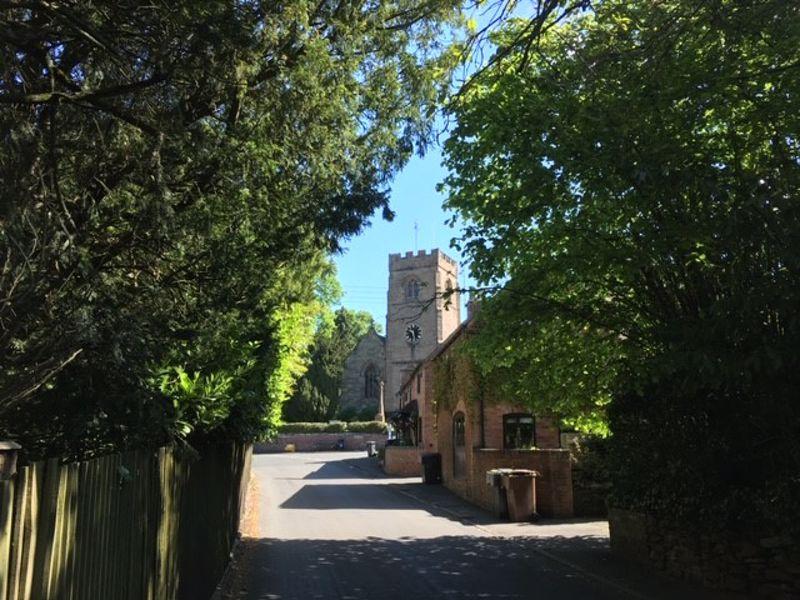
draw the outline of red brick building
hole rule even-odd
[[[465,339],[476,331],[474,319],[469,318],[412,371],[401,388],[401,407],[415,415],[416,428],[411,437],[418,453],[437,452],[441,454],[443,484],[458,495],[487,509],[492,509],[492,489],[486,482],[486,471],[495,468],[523,468],[540,472],[536,483],[538,512],[545,517],[567,517],[573,515],[572,477],[569,451],[560,447],[560,430],[552,418],[530,414],[529,409],[503,401],[496,391],[480,384],[470,359],[459,350]]]

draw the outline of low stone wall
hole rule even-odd
[[[609,512],[610,539],[612,551],[629,559],[646,563],[674,576],[700,582],[708,587],[744,593],[749,597],[766,598],[800,598],[800,540],[784,535],[749,540],[714,537],[680,528],[678,524],[667,524],[640,513],[611,508]]]
[[[419,450],[415,447],[393,446],[387,446],[385,452],[383,468],[386,474],[398,477],[421,477],[421,462]]]
[[[340,433],[293,433],[279,434],[273,442],[261,442],[254,445],[254,453],[273,453],[286,451],[286,446],[293,444],[296,452],[327,451],[336,449],[336,445],[339,440],[344,440],[344,449],[352,451],[365,450],[367,442],[374,441],[378,449],[384,447],[386,442],[386,435],[381,433],[363,433],[344,432]]]
[[[462,497],[490,511],[494,509],[493,490],[486,482],[486,471],[496,468],[514,468],[535,470],[541,474],[536,481],[537,512],[544,517],[570,517],[574,515],[570,456],[568,451],[559,449],[520,450],[474,449],[467,461],[468,471],[465,477],[458,479],[453,478],[451,468],[444,471],[444,482],[447,487]]]

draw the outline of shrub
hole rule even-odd
[[[800,481],[797,477],[798,443],[796,404],[784,401],[790,395],[776,385],[760,392],[753,390],[710,391],[689,395],[680,388],[662,385],[643,393],[619,396],[608,413],[613,434],[609,440],[609,467],[613,482],[610,505],[640,511],[662,518],[682,521],[685,527],[704,532],[737,532],[764,537],[781,533],[800,534],[796,516],[800,510]],[[770,430],[758,430],[757,423],[769,424]],[[797,384],[797,378],[783,385]]]
[[[343,421],[353,421],[356,417],[356,409],[352,407],[348,407],[338,411],[338,418]]]
[[[285,423],[279,427],[279,433],[341,433],[345,432],[364,433],[386,433],[386,424],[378,421],[358,421],[347,423],[340,421],[332,421],[330,422],[303,422]]]
[[[387,429],[386,423],[379,421],[355,421],[347,424],[347,431],[357,433],[386,433]]]
[[[373,421],[376,413],[375,408],[367,407],[359,409],[352,407],[347,407],[347,408],[340,410],[337,415],[337,419],[348,422],[362,422]]]
[[[367,407],[358,411],[355,416],[354,421],[365,422],[373,422],[376,412],[374,408]]]
[[[323,422],[307,422],[285,423],[279,427],[279,433],[333,433],[344,432],[346,429],[346,424],[341,422],[334,421],[329,423]]]

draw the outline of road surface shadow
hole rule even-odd
[[[430,498],[423,498],[415,493],[423,484],[390,483],[334,484],[313,484],[305,485],[289,498],[279,505],[279,509],[332,511],[341,510],[422,510],[433,516],[468,525],[502,523],[490,515],[456,497],[446,490],[445,501],[437,501],[438,495],[432,502]],[[415,501],[410,505],[409,500]]]
[[[377,539],[334,540],[302,539],[296,540],[246,539],[247,570],[246,587],[226,596],[251,600],[296,600],[340,598],[352,600],[507,599],[566,600],[579,599],[644,598],[697,600],[724,597],[655,575],[621,562],[610,554],[604,539],[591,537],[545,539],[447,536],[430,539]],[[591,571],[576,567],[567,560],[581,553],[603,558]]]
[[[345,458],[334,462],[330,461],[309,461],[304,464],[317,464],[321,465],[318,469],[306,475],[304,479],[312,480],[319,479],[348,479],[353,478],[362,479],[366,478],[375,479],[386,479],[390,478],[377,467],[377,460],[365,457],[357,458]]]
[[[305,485],[280,505],[280,509],[297,510],[410,510],[409,500],[415,502],[412,506],[435,516],[467,524],[488,526],[498,524],[504,524],[512,535],[524,536],[531,523],[525,522],[514,524],[498,517],[462,499],[442,485],[428,485],[413,481],[393,482],[367,483],[330,483]],[[568,519],[539,518],[536,525],[551,525],[594,523],[597,519],[574,518]],[[326,479],[324,473],[317,477],[295,478],[275,478],[300,480],[311,479]],[[335,479],[344,479],[338,475]],[[520,531],[514,531],[516,525]]]
[[[280,509],[325,510],[369,509],[382,510],[409,510],[409,500],[398,494],[391,493],[392,484],[361,484],[347,483],[341,484],[305,485],[280,505]],[[376,497],[380,497],[380,501],[376,501]]]

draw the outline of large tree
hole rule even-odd
[[[165,392],[172,384],[155,374],[170,366],[224,378],[256,362],[257,385],[241,390],[239,407],[254,403],[273,416],[280,407],[269,408],[270,371],[287,355],[283,317],[316,302],[315,282],[323,276],[325,253],[336,248],[339,238],[356,233],[376,209],[388,215],[387,184],[415,148],[424,149],[440,84],[447,81],[449,57],[437,40],[453,13],[454,1],[337,2],[297,0],[282,3],[201,1],[141,2],[98,0],[59,2],[13,0],[0,4],[0,133],[0,178],[4,184],[0,206],[0,348],[0,433],[50,443],[52,439],[79,440],[83,446],[122,445],[196,429],[198,411],[180,411]],[[271,420],[257,410],[243,421],[232,407],[229,422],[249,422],[248,434]]]
[[[506,58],[482,72],[451,106],[457,125],[446,145],[448,203],[467,223],[461,242],[479,282],[494,291],[483,307],[484,325],[474,351],[485,371],[501,374],[509,393],[584,425],[603,423],[610,412],[612,433],[619,449],[618,500],[675,515],[683,509],[706,524],[729,516],[739,524],[782,519],[800,496],[796,474],[800,469],[800,407],[797,403],[800,279],[800,6],[780,1],[651,1],[604,0],[558,24],[546,20],[542,35],[517,44],[529,21],[513,21],[493,39]]]
[[[368,312],[351,310],[343,307],[333,312],[324,314],[319,320],[317,329],[310,351],[309,368],[298,382],[293,397],[283,406],[283,418],[288,421],[327,421],[337,416],[341,391],[341,383],[346,359],[354,349],[361,337],[368,333],[371,328],[378,330],[379,326]]]

